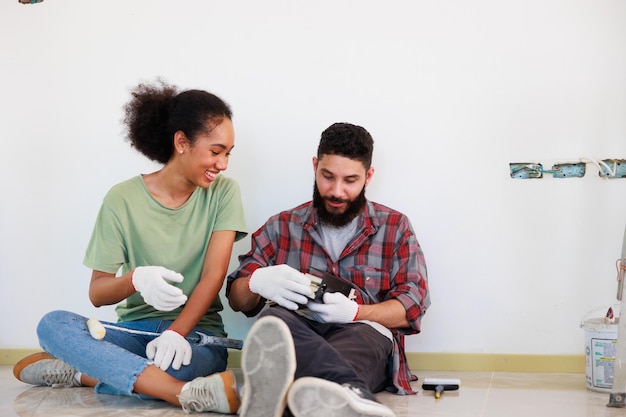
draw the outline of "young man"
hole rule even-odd
[[[403,214],[366,199],[365,190],[375,171],[372,166],[373,138],[363,127],[345,123],[335,123],[323,132],[313,164],[315,175],[313,200],[272,217],[253,234],[251,251],[240,257],[240,267],[228,277],[226,293],[232,308],[249,316],[262,315],[249,332],[242,357],[244,384],[240,415],[244,417],[282,416],[287,402],[289,411],[298,417],[329,416],[394,416],[393,412],[378,402],[373,393],[389,388],[399,394],[415,394],[410,385],[412,377],[404,351],[404,335],[419,333],[421,318],[430,304],[425,260],[408,218]],[[315,301],[310,276],[322,277],[326,272],[354,289],[346,295],[328,290]]]

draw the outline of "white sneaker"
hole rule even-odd
[[[39,386],[64,387],[75,387],[82,386],[73,379],[76,372],[74,368],[62,361],[57,359],[45,352],[39,352],[28,356],[19,361],[13,368],[14,376],[19,380],[26,383]]]
[[[297,417],[396,417],[392,410],[377,401],[371,393],[349,385],[342,385],[323,379],[311,377],[298,378],[293,384],[288,393],[288,404],[291,412]]]
[[[223,372],[210,375],[206,377],[198,377],[191,381],[187,389],[184,390],[177,396],[184,412],[188,414],[195,412],[215,411],[220,413],[231,414],[237,413],[240,403],[237,392],[235,376],[232,371],[228,370]]]
[[[250,329],[243,346],[241,363],[244,376],[244,384],[242,392],[242,403],[240,413],[240,417],[282,417],[286,404],[287,392],[293,380],[296,367],[294,344],[290,331],[286,323],[277,317],[265,316],[256,321]]]

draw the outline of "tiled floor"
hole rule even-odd
[[[429,417],[561,417],[599,417],[626,416],[626,408],[607,408],[609,393],[586,390],[583,374],[502,373],[482,372],[424,372],[417,375],[422,379],[426,377],[457,378],[461,380],[460,390],[455,392],[445,392],[439,399],[435,399],[431,391],[421,391],[421,382],[414,383],[419,393],[413,396],[397,396],[387,393],[379,394],[380,400],[392,408],[398,417],[420,416]],[[185,415],[180,409],[159,401],[144,401],[133,398],[102,395],[95,395],[91,388],[58,388],[32,387],[15,380],[10,366],[0,366],[0,417],[24,417],[42,416],[49,417],[98,417],[127,416],[150,417],[157,416],[168,417]]]

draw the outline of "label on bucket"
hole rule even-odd
[[[614,367],[616,351],[616,339],[591,338],[591,356],[592,364],[591,368],[592,374],[592,386],[599,388],[605,388],[610,389],[613,383]]]

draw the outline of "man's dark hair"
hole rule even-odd
[[[367,130],[360,126],[347,123],[335,123],[322,132],[317,152],[317,158],[321,159],[323,155],[338,155],[362,162],[366,170],[370,168],[371,164],[374,144],[372,137]]]

